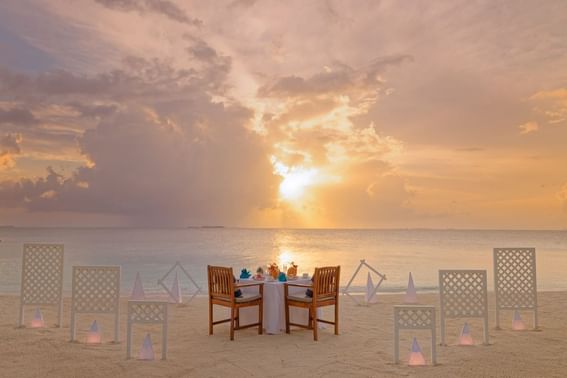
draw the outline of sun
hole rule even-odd
[[[287,167],[282,163],[272,158],[272,162],[276,173],[282,177],[283,179],[279,187],[279,192],[282,199],[289,201],[297,201],[303,197],[307,188],[315,182],[318,174],[318,170],[314,168],[294,167]]]
[[[301,198],[304,194],[306,188],[312,184],[317,173],[316,169],[294,169],[285,175],[283,181],[281,182],[279,190],[282,198],[289,200],[297,200]]]

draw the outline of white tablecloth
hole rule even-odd
[[[264,281],[263,302],[263,325],[266,333],[271,334],[277,334],[285,332],[285,310],[284,283],[277,281]],[[257,306],[240,308],[240,325],[252,324],[258,320],[258,310]],[[307,325],[308,321],[308,309],[294,307],[290,307],[290,319],[292,323],[304,324]],[[289,292],[295,294],[304,294],[307,288],[301,288],[290,286]],[[301,278],[288,282],[310,285],[311,281],[309,278],[305,279]],[[242,288],[243,292],[250,293],[257,293],[258,286],[247,288]],[[248,282],[257,282],[252,280],[239,280],[243,283]],[[318,310],[318,318],[320,315],[320,310]]]

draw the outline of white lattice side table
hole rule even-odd
[[[41,306],[57,306],[58,310],[58,321],[57,326],[61,328],[63,299],[62,295],[63,285],[64,251],[64,244],[44,244],[30,243],[23,246],[20,303],[18,326],[24,325],[24,306],[28,305]]]
[[[120,282],[121,270],[120,266],[74,266],[72,277],[72,291],[71,320],[70,325],[71,341],[76,341],[76,318],[77,314],[85,313],[106,314],[113,314],[115,319],[114,342],[119,342],[119,321],[120,307],[119,303],[120,295]]]
[[[162,347],[161,354],[164,361],[167,357],[167,343],[168,321],[168,303],[164,301],[129,300],[128,304],[127,343],[127,359],[131,359],[131,349],[132,327],[135,323],[146,324],[162,324]]]
[[[441,344],[445,346],[445,318],[483,318],[483,341],[486,346],[489,342],[488,327],[487,275],[485,270],[439,270],[439,284],[441,311],[440,312]]]
[[[436,365],[437,361],[436,350],[436,318],[435,313],[436,311],[434,306],[418,305],[396,305],[394,308],[394,363],[399,363],[399,334],[400,330],[429,330],[431,333],[431,355],[432,365]]]
[[[536,253],[535,248],[494,248],[493,252],[494,262],[495,295],[496,299],[496,328],[500,329],[500,310],[533,310],[534,314],[534,329],[538,329],[537,298],[536,259]]]

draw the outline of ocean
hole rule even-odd
[[[266,266],[269,262],[288,263],[293,260],[299,267],[297,272],[311,274],[315,266],[341,265],[341,285],[346,285],[362,259],[387,277],[378,292],[399,292],[404,291],[411,271],[418,290],[430,291],[438,287],[438,269],[484,269],[488,270],[489,290],[492,286],[492,248],[497,247],[535,247],[537,251],[538,290],[567,290],[567,231],[429,230],[420,229],[396,230],[351,230],[208,228],[159,229],[97,228],[0,228],[0,293],[18,293],[20,283],[22,244],[28,242],[65,243],[65,267],[64,290],[70,293],[72,265],[120,265],[122,269],[122,291],[126,294],[131,290],[136,273],[140,272],[146,292],[164,292],[156,283],[178,260],[202,288],[206,289],[206,265],[233,266],[236,276],[243,267],[255,271],[258,266]],[[366,284],[368,271],[363,269],[353,282],[354,290],[362,290]],[[181,285],[188,294],[193,288],[189,280],[180,274]]]

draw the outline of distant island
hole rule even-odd
[[[225,226],[215,225],[203,225],[201,226],[189,226],[186,228],[191,229],[200,229],[198,228],[207,229],[220,229],[225,228]]]

